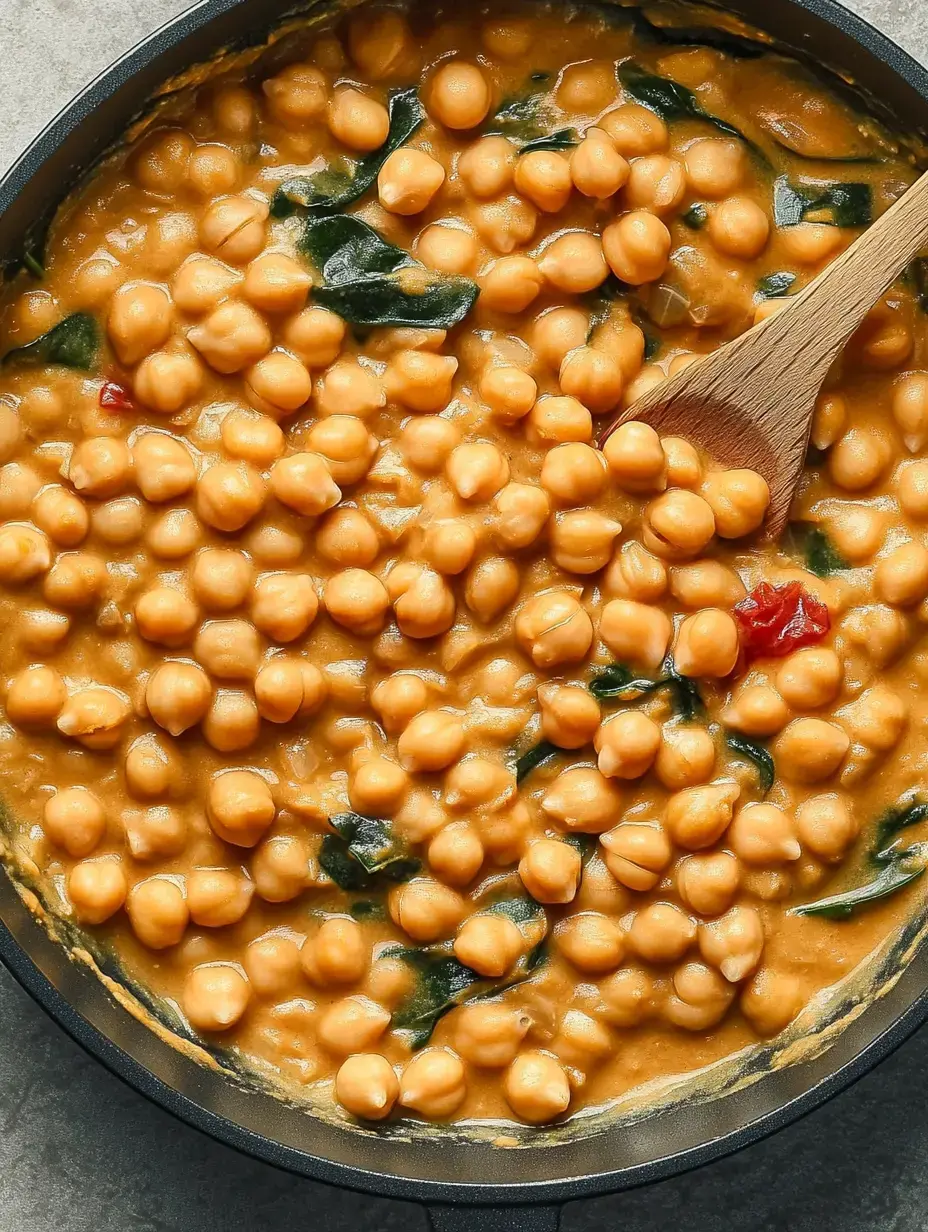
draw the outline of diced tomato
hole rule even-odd
[[[739,628],[742,650],[748,660],[763,657],[783,657],[797,649],[820,642],[830,631],[830,618],[826,606],[812,595],[796,580],[779,586],[762,582],[744,599],[734,607],[733,614]]]
[[[99,398],[99,404],[102,408],[115,411],[134,411],[135,407],[128,390],[120,384],[114,381],[106,381],[101,388]]]

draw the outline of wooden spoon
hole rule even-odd
[[[662,435],[680,436],[703,446],[712,457],[726,466],[749,467],[764,475],[772,494],[765,527],[771,538],[779,535],[784,527],[806,455],[816,399],[829,368],[869,310],[928,240],[928,176],[926,172],[840,256],[783,308],[705,358],[674,375],[621,412],[600,435],[600,447],[617,427],[628,420],[646,421]]]

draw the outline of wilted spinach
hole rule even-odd
[[[677,673],[669,657],[662,666],[660,676],[654,679],[636,675],[624,664],[614,663],[598,671],[588,685],[589,690],[597,700],[612,700],[632,702],[661,690],[667,690],[670,694],[672,703],[679,716],[685,721],[691,721],[704,711],[704,705],[695,680]]]
[[[797,274],[786,271],[771,273],[761,278],[757,284],[757,295],[764,300],[783,297],[787,295],[797,279]]]
[[[92,371],[96,364],[100,343],[100,331],[95,319],[91,314],[79,312],[68,316],[41,336],[28,344],[12,349],[3,356],[2,363],[37,363],[58,365],[81,371]]]
[[[873,221],[873,202],[871,186],[867,183],[814,181],[792,182],[785,175],[775,180],[773,196],[774,221],[778,227],[793,226],[807,220],[845,228],[865,227]]]
[[[690,206],[681,216],[681,220],[690,230],[700,230],[705,226],[708,220],[708,208],[702,203],[697,202]]]
[[[684,120],[700,121],[742,141],[758,154],[757,147],[737,127],[704,109],[692,91],[679,83],[649,72],[633,61],[629,59],[619,66],[619,78],[631,98],[669,123]]]
[[[420,861],[409,855],[405,845],[396,838],[389,822],[352,812],[330,816],[329,821],[335,833],[325,836],[320,846],[319,863],[334,883],[344,890],[364,890],[376,885],[377,881],[400,882],[408,880],[418,872],[421,866]]]
[[[515,762],[516,781],[518,785],[536,769],[564,750],[562,750],[548,741],[543,740],[517,758]]]
[[[775,779],[775,764],[772,756],[763,744],[749,739],[737,733],[727,732],[725,738],[726,745],[733,754],[752,763],[757,771],[759,789],[762,795],[766,796],[773,786]]]
[[[814,522],[796,520],[788,524],[783,542],[787,552],[802,561],[808,571],[821,578],[826,578],[837,572],[850,568],[849,564],[834,546],[824,528]]]

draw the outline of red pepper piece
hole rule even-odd
[[[749,660],[760,657],[783,657],[797,649],[818,643],[827,635],[830,629],[830,618],[826,605],[811,595],[797,580],[781,585],[760,582],[750,594],[733,608],[733,614],[739,628],[742,649]]]
[[[101,388],[99,398],[99,404],[102,408],[115,411],[134,411],[135,407],[128,390],[120,384],[114,381],[106,381]]]

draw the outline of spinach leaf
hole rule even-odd
[[[630,59],[619,65],[619,77],[628,95],[641,105],[654,112],[667,122],[686,120],[700,121],[742,141],[752,149],[756,149],[753,143],[735,126],[705,110],[690,89],[669,79],[648,72]]]
[[[577,145],[579,139],[575,129],[569,128],[562,128],[551,133],[537,137],[524,143],[518,151],[519,156],[530,152],[548,150],[560,151],[572,148]]]
[[[786,271],[769,273],[757,282],[757,295],[763,300],[774,298],[780,298],[786,296],[794,284],[797,278],[797,274]]]
[[[695,679],[679,674],[672,665],[672,661],[667,659],[662,670],[666,673],[663,682],[670,690],[675,708],[682,721],[692,721],[704,712],[704,704]]]
[[[414,1050],[423,1047],[428,1041],[440,1018],[462,1003],[466,994],[482,981],[482,977],[450,955],[439,949],[422,949],[398,947],[384,951],[384,956],[399,958],[415,972],[415,983],[412,991],[400,1004],[394,1012],[391,1025],[395,1028],[412,1031],[411,1045]]]
[[[700,230],[705,226],[708,220],[708,211],[706,206],[702,203],[697,202],[690,206],[681,216],[681,222],[692,230]]]
[[[922,256],[915,258],[908,264],[903,276],[903,282],[909,284],[913,290],[919,307],[922,312],[928,313],[928,257]]]
[[[546,92],[533,92],[510,98],[504,99],[500,107],[491,119],[490,124],[486,131],[488,135],[502,135],[520,143],[532,141],[545,135],[548,116],[547,100],[548,96]]]
[[[529,897],[522,895],[513,897],[498,899],[486,905],[481,905],[481,911],[488,914],[503,915],[514,923],[520,926],[531,923],[536,924],[546,920],[546,914],[541,904]]]
[[[380,921],[386,919],[387,913],[383,904],[374,900],[357,900],[349,906],[349,912],[353,918],[360,922],[367,921]]]
[[[357,161],[353,166],[337,165],[327,167],[312,175],[292,177],[282,183],[272,198],[270,212],[274,218],[288,217],[301,207],[310,211],[330,213],[339,211],[360,198],[375,182],[378,174],[387,158],[410,139],[425,119],[425,111],[419,98],[416,86],[391,95],[388,103],[389,127],[387,139],[382,146]]]
[[[778,227],[792,226],[808,220],[846,228],[865,227],[873,221],[873,204],[871,187],[868,183],[813,181],[792,183],[784,176],[775,180],[773,198],[774,220]]]
[[[727,732],[725,738],[728,749],[734,754],[751,762],[757,770],[758,784],[762,795],[766,796],[772,787],[775,779],[775,766],[773,758],[764,745],[733,732]]]
[[[547,740],[542,740],[519,757],[515,762],[516,782],[520,785],[533,771],[556,755],[564,751]]]
[[[32,250],[27,249],[24,253],[22,261],[23,265],[34,278],[41,280],[44,278],[45,270],[42,263]]]
[[[792,908],[791,913],[796,915],[817,916],[833,919],[845,919],[850,917],[856,909],[887,897],[914,881],[924,873],[925,865],[906,857],[910,854],[906,851],[898,858],[884,863],[871,881],[854,889]]]
[[[821,578],[826,578],[837,572],[850,568],[849,564],[833,545],[825,530],[817,523],[801,520],[788,523],[784,544],[788,552],[802,561],[808,571]]]
[[[33,363],[54,364],[81,371],[92,371],[96,364],[100,342],[100,334],[95,318],[90,314],[79,312],[67,317],[31,343],[13,349],[3,356],[2,363]]]
[[[873,841],[873,848],[878,854],[884,852],[891,840],[895,838],[902,829],[921,823],[928,819],[928,802],[922,801],[915,797],[905,802],[891,807],[885,811],[877,821]]]
[[[420,861],[410,856],[405,846],[396,839],[388,822],[351,812],[331,816],[329,821],[336,833],[325,836],[320,847],[319,860],[322,867],[332,880],[343,889],[364,890],[375,884],[378,878],[391,882],[407,881],[418,872],[421,866]]]
[[[477,284],[466,278],[436,274],[413,260],[404,250],[389,243],[359,218],[343,214],[306,218],[299,248],[322,275],[324,284],[313,289],[313,298],[352,324],[360,326],[412,326],[447,329],[461,321],[474,304],[478,293]]]
[[[576,850],[584,864],[595,854],[598,840],[596,835],[576,832],[563,835],[563,841]]]
[[[669,658],[662,665],[662,675],[654,679],[634,675],[625,665],[617,663],[612,664],[598,672],[587,687],[597,700],[615,700],[632,702],[661,690],[669,690],[674,709],[684,721],[691,721],[705,709],[696,681],[677,672]]]

